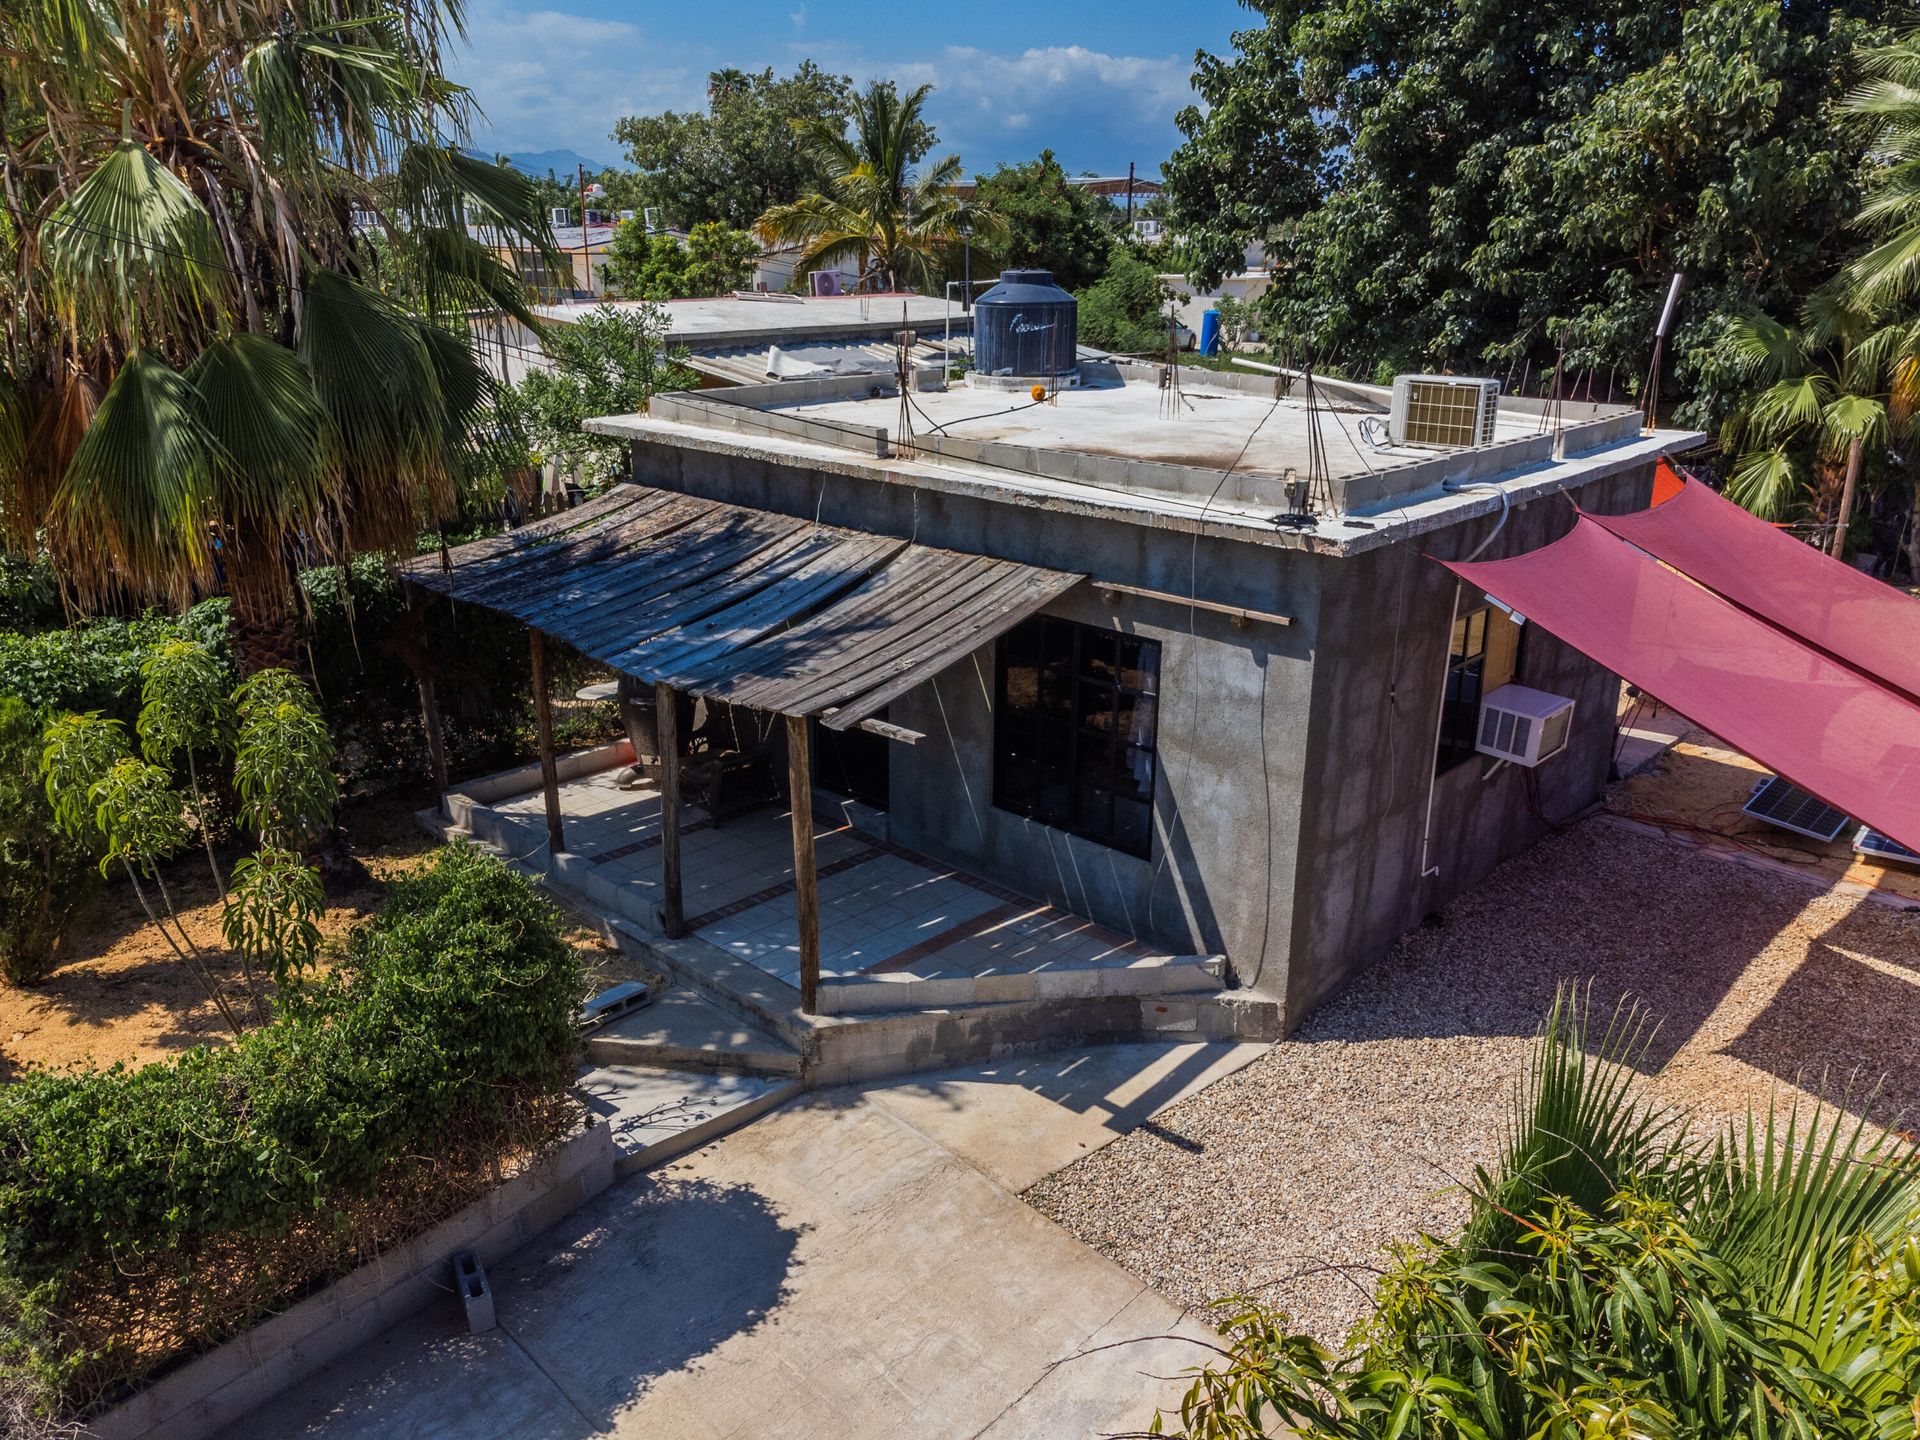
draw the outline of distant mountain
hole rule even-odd
[[[578,166],[584,165],[589,176],[611,167],[608,162],[586,157],[570,149],[563,148],[535,152],[507,153],[505,159],[515,168],[536,179],[545,179],[550,172],[562,179],[576,175]],[[488,160],[493,159],[493,153],[475,150],[468,152]]]

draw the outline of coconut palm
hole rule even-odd
[[[954,190],[962,171],[958,155],[945,155],[920,172],[914,162],[929,133],[921,113],[932,86],[923,85],[902,97],[890,83],[875,82],[853,100],[850,131],[823,117],[793,123],[801,143],[831,176],[828,189],[767,210],[756,224],[756,234],[769,246],[799,246],[804,270],[851,264],[866,284],[878,281],[888,289],[935,284],[960,241],[955,225],[962,205]],[[993,222],[977,205],[971,209],[976,226]]]
[[[1910,348],[1905,330],[1877,324],[1874,314],[1824,291],[1808,301],[1800,326],[1791,327],[1759,314],[1734,321],[1722,342],[1727,360],[1749,381],[1762,387],[1752,401],[1729,418],[1723,436],[1729,450],[1741,456],[1727,486],[1728,496],[1764,519],[1778,519],[1815,484],[1804,463],[1809,452],[1820,471],[1840,473],[1830,553],[1842,559],[1856,496],[1869,453],[1886,446],[1893,434],[1895,392],[1888,375],[1903,372],[1899,357]]]
[[[0,223],[5,340],[0,345],[0,521],[14,547],[49,546],[64,580],[83,604],[187,600],[223,582],[232,596],[235,647],[248,669],[293,660],[293,560],[365,547],[410,550],[421,526],[449,513],[490,425],[492,387],[460,329],[459,316],[477,305],[527,312],[520,285],[466,229],[469,216],[530,246],[552,248],[531,184],[461,152],[469,102],[440,72],[441,45],[461,26],[460,0],[12,0],[0,13]]]
[[[1869,78],[1846,98],[1843,109],[1871,124],[1875,130],[1874,150],[1880,163],[1871,181],[1869,199],[1857,220],[1878,243],[1848,265],[1843,279],[1856,305],[1885,307],[1910,298],[1920,290],[1920,30],[1891,45],[1866,52],[1861,61]]]

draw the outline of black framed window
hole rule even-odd
[[[1010,630],[997,645],[993,796],[996,806],[1143,858],[1151,853],[1151,809],[1157,773],[1157,707],[1160,648],[1157,642],[1041,615]]]
[[[817,787],[886,811],[890,800],[890,741],[859,728],[837,731],[822,726],[816,718],[810,722],[814,763],[813,780]],[[885,720],[888,711],[884,706],[875,718]]]
[[[1486,606],[1456,620],[1454,625],[1436,764],[1437,773],[1442,773],[1474,757],[1485,671],[1490,610]]]

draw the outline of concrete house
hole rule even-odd
[[[1633,409],[1499,396],[1495,386],[1430,376],[1383,388],[1285,375],[1221,374],[1091,357],[1073,344],[1071,302],[1035,273],[1008,277],[1025,306],[1009,315],[982,301],[976,368],[963,380],[941,362],[816,370],[724,387],[659,395],[646,415],[598,419],[589,428],[629,442],[634,493],[670,496],[771,525],[814,527],[883,556],[933,555],[1018,569],[1030,602],[983,621],[969,597],[954,602],[950,620],[919,618],[919,651],[876,649],[872,668],[901,681],[793,718],[809,719],[815,814],[925,868],[1080,921],[1126,942],[1121,968],[1142,977],[1160,960],[1200,962],[1193,988],[1232,1018],[1200,1016],[1200,1033],[1284,1035],[1424,916],[1597,798],[1609,775],[1619,692],[1615,676],[1456,581],[1434,558],[1495,557],[1538,549],[1587,511],[1626,511],[1648,503],[1656,460],[1700,437],[1646,429]],[[541,605],[492,592],[482,603],[566,620],[555,633],[645,680],[661,640],[602,640],[587,629],[591,590],[575,586]],[[891,963],[850,965],[826,1013],[858,1014]],[[991,988],[927,987],[922,1007],[1048,994]],[[709,665],[689,684],[707,696],[773,696],[764,678],[744,691]],[[754,630],[751,646],[820,625],[817,611]],[[836,894],[824,848],[820,900],[833,918],[867,902]],[[1165,1005],[1137,1005],[1106,1032],[1151,1031]],[[915,1005],[898,986],[872,1007],[896,1013]],[[1513,739],[1522,711],[1548,743]]]

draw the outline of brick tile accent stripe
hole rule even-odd
[[[657,834],[644,839],[627,843],[592,857],[592,865],[601,865],[655,848],[663,843],[664,834]],[[701,819],[681,826],[680,834],[684,836],[713,827],[712,819]]]
[[[959,922],[857,972],[866,975],[897,972],[963,939],[986,933],[1016,919],[1045,913],[1046,907],[1035,909],[1016,903],[1006,903],[965,921]]]
[[[797,887],[791,877],[740,899],[687,919],[685,923],[689,931],[697,931],[720,920],[730,918],[754,907],[793,893]],[[880,858],[884,852],[875,846],[817,868],[817,878],[820,882]]]

